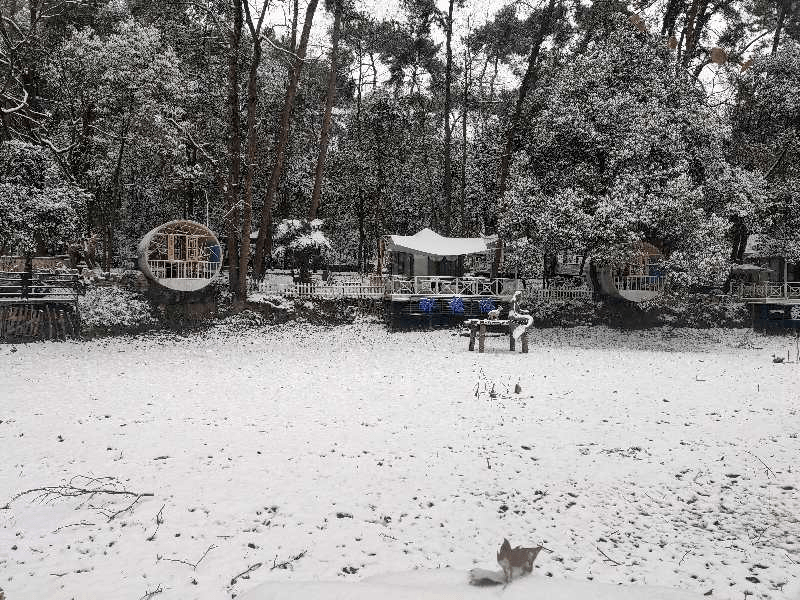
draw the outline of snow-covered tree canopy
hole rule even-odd
[[[800,44],[792,43],[773,55],[760,57],[739,77],[739,96],[732,112],[732,120],[736,145],[735,159],[739,164],[762,177],[766,183],[766,195],[754,211],[749,231],[767,234],[772,251],[800,261]]]
[[[90,197],[83,189],[62,180],[43,148],[23,142],[11,141],[0,144],[0,252],[11,250],[24,254],[41,253],[50,245],[62,246],[78,234],[79,212]]]
[[[617,26],[607,38],[591,43],[585,52],[552,68],[532,112],[521,151],[516,156],[514,174],[502,208],[501,231],[508,238],[525,238],[542,252],[554,253],[568,248],[587,252],[595,259],[614,262],[626,260],[638,241],[645,240],[657,245],[671,261],[674,270],[692,272],[691,278],[701,278],[725,270],[728,203],[735,201],[756,203],[764,195],[758,180],[725,162],[725,147],[730,133],[726,124],[688,77],[677,74],[667,47],[658,46],[651,37],[637,30],[623,14],[612,19]]]
[[[282,256],[285,252],[300,254],[310,254],[331,249],[331,244],[323,230],[324,220],[320,219],[315,219],[311,221],[298,219],[284,219],[276,227],[275,239],[277,244],[275,252]]]

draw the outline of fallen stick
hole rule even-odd
[[[748,450],[744,451],[746,452],[757,459],[764,466],[766,475],[769,477],[775,477],[775,474],[773,470],[759,457],[753,453]]]
[[[96,525],[93,523],[89,523],[85,521],[81,521],[81,522],[64,525],[59,527],[52,532],[54,534],[62,530],[70,527],[79,526],[92,526]]]
[[[610,562],[616,566],[622,566],[622,563],[619,562],[615,560],[610,557],[603,551],[598,547],[596,545],[596,549],[602,554],[606,561]]]
[[[253,564],[244,571],[238,574],[231,579],[230,585],[235,585],[236,581],[241,578],[246,578],[250,573],[263,566],[262,562]]]
[[[151,591],[147,591],[139,600],[150,600],[155,596],[159,594],[163,593],[163,589],[161,585],[159,584],[157,588],[155,590]]]
[[[208,554],[212,550],[218,547],[212,544],[206,550],[200,558],[194,563],[185,560],[173,558],[165,557],[157,555],[157,561],[163,560],[173,562],[181,563],[191,567],[195,570],[200,563]]]
[[[305,556],[308,550],[305,550],[294,556],[292,556],[287,560],[281,563],[277,563],[277,554],[273,562],[273,565],[270,570],[275,570],[276,568],[285,569],[291,566],[291,564],[299,560]]]
[[[154,540],[159,529],[161,524],[164,522],[163,517],[163,510],[166,504],[162,504],[162,506],[156,515],[156,527],[152,535],[146,538],[147,541],[152,541]]]

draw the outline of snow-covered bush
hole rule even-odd
[[[629,329],[642,329],[664,326],[695,328],[737,328],[746,327],[749,321],[747,306],[742,303],[721,303],[701,294],[685,296],[661,296],[653,300],[637,304],[621,301],[608,300],[600,302],[583,299],[577,299],[557,302],[549,301],[531,301],[526,307],[534,318],[534,327],[572,327],[584,325],[605,325]]]
[[[106,333],[120,333],[141,331],[153,325],[158,321],[153,317],[150,303],[139,294],[117,287],[97,287],[89,290],[79,301],[79,307],[83,329],[89,332]]]
[[[331,245],[326,235],[323,231],[324,221],[320,219],[315,219],[311,221],[295,219],[285,219],[278,224],[275,233],[275,241],[276,245],[273,254],[276,259],[281,260],[291,257],[293,265],[299,268],[301,272],[301,280],[310,281],[309,273],[310,263],[315,256],[322,256],[331,249]]]
[[[641,304],[641,309],[656,316],[658,324],[680,327],[697,328],[713,328],[717,327],[732,328],[747,327],[749,320],[747,305],[743,303],[723,303],[714,301],[709,297],[702,294],[693,294],[686,296],[663,296]]]

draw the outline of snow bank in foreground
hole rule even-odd
[[[435,570],[422,570],[371,577],[356,583],[339,581],[317,582],[279,582],[263,584],[243,596],[242,600],[295,600],[299,598],[312,598],[316,600],[434,600],[471,600],[499,598],[511,600],[700,600],[703,596],[696,593],[651,586],[623,586],[571,580],[562,580],[532,576],[515,580],[506,587],[474,587],[467,583],[468,576],[466,572],[449,569]]]

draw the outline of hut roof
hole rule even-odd
[[[743,256],[750,258],[768,258],[781,256],[782,254],[776,247],[776,242],[768,236],[761,234],[750,234]]]
[[[481,237],[473,238],[454,238],[442,236],[428,228],[426,228],[411,236],[391,235],[386,237],[386,249],[395,252],[405,252],[436,257],[451,257],[474,254],[482,254],[486,252],[491,239]]]

